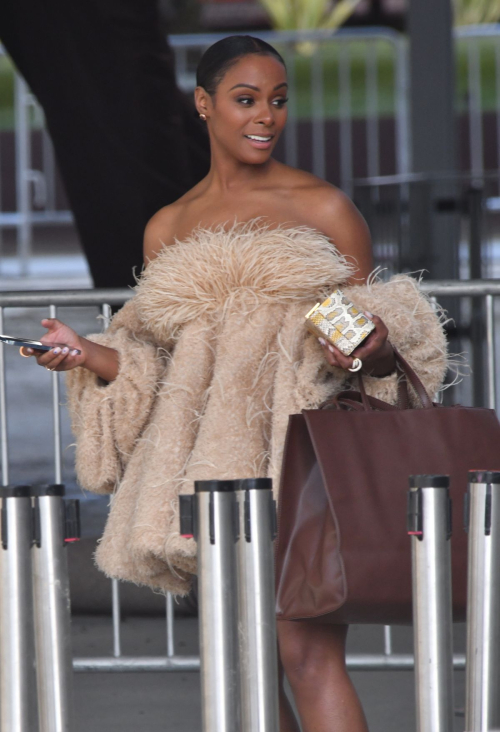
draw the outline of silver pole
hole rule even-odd
[[[167,593],[166,598],[166,619],[167,641],[167,657],[171,658],[175,656],[175,629],[174,600],[171,593]]]
[[[2,546],[0,550],[1,603],[0,620],[0,732],[32,732],[34,719],[33,702],[35,698],[34,644],[33,633],[33,600],[31,577],[32,513],[29,486],[4,486],[0,491],[2,502]]]
[[[112,599],[112,617],[113,639],[113,655],[116,659],[121,656],[121,615],[120,592],[119,580],[115,579],[111,579]]]
[[[273,542],[275,531],[275,505],[272,495],[272,480],[263,478],[242,480],[238,482],[237,500],[239,508],[238,577],[239,621],[238,625],[242,719],[242,732],[277,732],[279,725],[277,643],[276,631]]]
[[[409,92],[410,80],[408,43],[407,39],[400,34],[395,44],[396,54],[396,66],[395,70],[396,82],[395,97],[396,119],[396,168],[398,173],[407,173],[412,169],[411,150],[411,139],[409,101],[410,96]]]
[[[448,476],[421,475],[410,477],[408,533],[412,535],[412,563],[413,609],[417,724],[417,732],[451,732],[453,728],[453,660],[452,635],[451,555],[450,547],[451,525],[451,508]]]
[[[240,732],[240,720],[237,653],[237,605],[236,580],[236,520],[235,481],[195,481],[196,505],[196,535],[198,548],[199,615],[202,701],[202,732]]]
[[[295,71],[295,55],[287,48],[285,59],[287,66],[287,74],[290,94],[290,98],[288,104],[288,119],[285,131],[285,162],[292,167],[297,167],[298,163],[298,141],[297,118],[296,86]]]
[[[467,732],[484,732],[500,728],[500,515],[500,472],[472,471],[469,475],[468,506],[468,583],[467,616],[466,682],[465,728]]]
[[[312,125],[313,173],[322,179],[326,179],[326,157],[325,134],[324,88],[323,73],[323,69],[322,46],[320,45],[316,50],[311,60],[312,86],[313,109],[312,110]]]
[[[472,38],[467,40],[468,74],[468,95],[469,137],[471,168],[472,176],[482,175],[484,168],[483,132],[482,121],[481,98],[481,48],[477,39]]]
[[[339,97],[340,107],[339,111],[340,125],[340,165],[341,187],[348,195],[352,195],[353,163],[352,132],[351,83],[351,75],[350,52],[349,46],[345,44],[341,44],[339,54]]]
[[[59,373],[55,371],[51,373],[52,385],[52,395],[54,438],[54,475],[56,484],[62,484],[62,469],[61,424],[60,399],[60,388]],[[54,304],[49,306],[49,316],[52,320],[57,318],[57,308]]]
[[[9,462],[8,439],[7,407],[6,392],[6,376],[4,343],[0,343],[0,433],[1,445],[0,449],[1,457],[1,482],[4,487],[9,484]],[[4,334],[4,309],[0,306],[0,331]]]
[[[495,341],[495,326],[494,299],[492,295],[485,295],[486,315],[486,329],[487,351],[487,380],[488,404],[489,408],[496,410],[496,364]]]
[[[73,681],[69,582],[65,541],[64,489],[63,485],[46,485],[33,487],[32,492],[35,496],[35,546],[33,552],[33,585],[35,605],[34,613],[37,667],[37,678],[40,732],[70,732],[74,730]]]
[[[366,134],[367,156],[367,169],[369,177],[379,176],[380,170],[379,110],[378,107],[378,67],[377,46],[376,42],[372,42],[367,47],[367,52],[365,66],[366,90]]]
[[[31,205],[29,185],[29,177],[31,153],[31,132],[29,122],[28,105],[27,100],[29,93],[26,83],[22,77],[16,73],[15,78],[15,147],[16,169],[16,200],[20,221],[17,227],[17,252],[20,262],[20,274],[24,276],[28,275],[32,244]]]

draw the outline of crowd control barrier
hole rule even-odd
[[[465,732],[483,732],[500,729],[500,516],[500,472],[474,471],[470,473],[466,509],[466,525],[468,529],[468,579],[467,620]]]
[[[1,524],[0,577],[2,596],[0,608],[0,732],[32,732],[36,715],[34,699],[38,699],[38,732],[71,732],[75,729],[72,692],[72,667],[69,584],[65,545],[79,538],[79,501],[63,501],[64,485],[57,484],[37,486],[5,486],[0,488],[1,507]]]
[[[417,732],[453,732],[453,658],[452,625],[451,558],[451,502],[449,494],[449,480],[448,476],[421,475],[410,477],[408,533],[412,536],[412,577],[415,674],[417,713]]]
[[[273,565],[273,541],[275,537],[275,506],[272,497],[272,481],[268,479],[249,479],[240,481],[216,480],[195,482],[195,495],[180,497],[181,534],[194,536],[197,542],[198,570],[200,647],[203,732],[275,732],[279,729],[277,649]]]

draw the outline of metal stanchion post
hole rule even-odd
[[[73,691],[73,676],[71,643],[70,593],[65,542],[77,539],[79,535],[78,501],[63,501],[64,485],[45,485],[33,487],[32,493],[35,497],[34,509],[35,543],[33,550],[33,588],[35,604],[34,610],[39,718],[39,732],[71,732],[74,728]]]
[[[181,496],[180,504],[181,522],[181,535],[194,535],[197,541],[201,681],[202,691],[202,716],[203,732],[240,732],[240,716],[237,647],[237,619],[236,562],[237,518],[235,492],[235,481],[223,480],[195,481],[195,496]]]
[[[468,549],[467,643],[466,660],[466,703],[465,708],[466,732],[483,732],[500,729],[500,516],[500,472],[470,471],[469,476],[469,488],[467,496],[466,519],[469,534]]]
[[[453,658],[452,625],[451,560],[450,540],[451,534],[451,505],[448,476],[420,475],[410,477],[408,521],[408,532],[412,537],[412,563],[413,609],[417,719],[417,732],[450,732],[453,728]]]
[[[0,488],[0,496],[2,500],[1,521],[2,547],[0,551],[1,596],[0,631],[0,710],[1,732],[32,732],[34,716],[35,662],[33,630],[33,598],[31,580],[31,558],[32,530],[30,486],[5,486]]]
[[[272,496],[272,480],[263,478],[242,480],[238,483],[237,499],[239,508],[238,573],[240,681],[242,713],[242,732],[275,732],[279,729],[278,674],[275,605],[273,541],[275,537],[276,525],[275,503]]]

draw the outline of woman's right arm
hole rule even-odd
[[[47,329],[47,333],[41,338],[41,342],[48,346],[54,344],[54,348],[47,352],[38,352],[32,349],[23,349],[23,354],[35,357],[38,364],[52,371],[68,371],[80,366],[95,374],[106,382],[110,383],[116,379],[119,369],[119,354],[116,349],[99,344],[80,336],[73,330],[57,319],[44,319],[41,324]],[[176,205],[169,205],[157,212],[147,224],[144,235],[144,262],[145,266],[156,257],[163,246],[174,242],[174,226],[176,214]]]
[[[23,353],[35,357],[38,364],[52,371],[67,371],[80,366],[94,373],[106,382],[111,382],[115,380],[118,374],[119,366],[119,355],[117,350],[94,342],[80,336],[68,326],[56,319],[43,319],[42,324],[48,331],[40,340],[46,345],[55,345],[50,351],[39,352],[28,348],[23,349]]]

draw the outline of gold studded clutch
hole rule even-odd
[[[338,288],[324,302],[316,304],[309,313],[305,316],[307,328],[317,336],[323,338],[336,347],[345,355],[350,355],[375,328],[373,322],[362,313]]]

